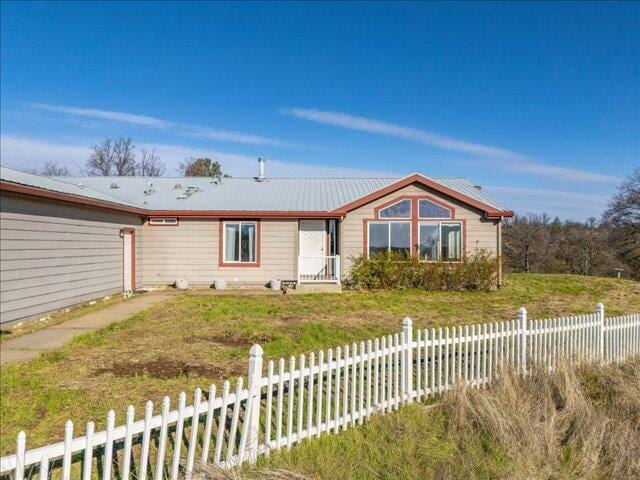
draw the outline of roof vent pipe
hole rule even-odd
[[[258,161],[259,167],[259,171],[257,179],[260,182],[265,180],[265,158],[259,156]]]

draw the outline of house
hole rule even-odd
[[[401,178],[270,178],[264,174],[264,160],[260,160],[257,178],[43,177],[1,167],[1,322],[33,316],[117,292],[170,285],[182,277],[192,285],[210,286],[215,280],[225,280],[230,284],[264,284],[272,279],[293,280],[300,284],[324,282],[338,283],[348,276],[353,256],[390,250],[407,252],[426,261],[460,261],[468,253],[482,248],[499,256],[501,251],[501,220],[513,214],[487,196],[469,180],[461,178],[430,178],[417,173]]]

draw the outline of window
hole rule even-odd
[[[411,218],[411,199],[406,199],[400,201],[380,210],[379,213],[379,218]]]
[[[152,217],[149,220],[149,225],[158,226],[177,226],[178,224],[178,219],[174,217],[170,218]]]
[[[411,249],[411,222],[370,222],[368,226],[368,232],[369,238],[368,245],[369,255],[374,255],[378,253],[392,252],[410,255]]]
[[[247,222],[224,222],[224,262],[229,263],[256,263],[256,251],[257,227],[255,221]]]
[[[419,226],[419,254],[421,260],[430,261],[459,261],[462,257],[462,226],[460,222],[421,222]]]
[[[418,209],[420,218],[451,218],[451,212],[450,210],[435,203],[431,201],[424,199],[420,199]]]
[[[432,261],[436,261],[438,260],[439,230],[439,224],[427,224],[421,223],[419,229],[419,237],[420,241],[419,246],[419,257],[421,260]]]

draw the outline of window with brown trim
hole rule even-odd
[[[447,222],[420,222],[418,232],[419,259],[425,261],[460,261],[462,258],[462,222],[449,221]]]
[[[395,203],[379,210],[378,215],[380,219],[387,218],[411,218],[412,207],[411,203],[411,199],[402,199]]]
[[[452,214],[451,210],[443,206],[439,205],[434,202],[427,199],[422,198],[418,200],[418,215],[420,219],[427,218],[452,218]]]
[[[225,221],[223,228],[223,259],[224,263],[245,263],[252,264],[257,262],[257,221]]]
[[[374,255],[380,253],[387,253],[391,252],[395,253],[404,254],[408,256],[411,254],[411,222],[407,221],[373,221],[368,223],[368,255]]]

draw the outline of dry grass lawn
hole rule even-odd
[[[507,371],[488,389],[460,387],[447,393],[441,401],[427,406],[415,404],[388,415],[375,416],[363,426],[342,433],[305,441],[288,452],[274,453],[268,458],[260,458],[259,467],[229,474],[209,471],[208,480],[327,479],[355,480],[396,479],[436,480],[459,479],[536,479],[627,480],[640,478],[640,358],[625,364],[606,366],[588,366],[574,370],[564,367],[552,375],[537,369],[525,379]]]
[[[245,374],[248,349],[254,341],[262,345],[268,358],[277,358],[335,346],[401,330],[402,317],[410,316],[417,327],[425,327],[513,319],[519,306],[526,305],[531,319],[591,312],[598,301],[604,302],[608,315],[640,312],[640,283],[623,280],[570,276],[513,274],[507,276],[505,286],[496,292],[346,292],[342,294],[293,295],[246,295],[231,293],[224,295],[182,294],[118,324],[78,337],[68,345],[25,364],[4,366],[0,372],[0,453],[12,453],[17,432],[25,429],[29,448],[62,438],[64,422],[71,417],[80,433],[86,420],[94,420],[101,429],[108,409],[115,409],[118,423],[122,422],[126,405],[133,404],[139,412],[147,399],[157,402],[165,395],[171,395],[173,404],[180,390],[190,392],[197,387],[207,388],[210,383]]]

